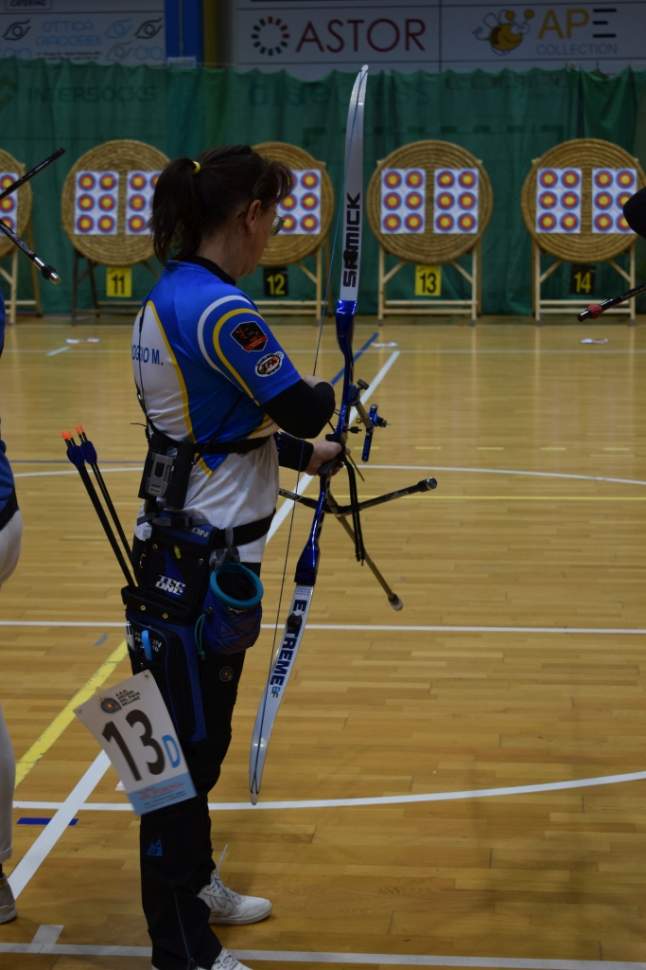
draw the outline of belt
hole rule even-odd
[[[273,517],[274,512],[261,519],[235,527],[231,530],[214,529],[211,549],[224,549],[230,545],[237,546],[246,545],[263,537],[269,530]],[[174,529],[188,529],[197,526],[206,524],[201,521],[197,521],[189,515],[185,515],[181,513],[166,513],[162,512],[147,519],[152,525]]]
[[[202,445],[198,443],[196,446],[196,452],[201,455],[238,453],[243,454],[253,451],[262,446],[274,436],[272,435],[249,439],[241,439],[229,442],[207,442]]]
[[[232,544],[235,546],[240,546],[248,544],[262,538],[269,530],[273,518],[274,512],[261,519],[239,526],[233,528],[232,533]],[[215,538],[213,548],[217,549],[226,548],[228,544],[226,531],[218,529]]]

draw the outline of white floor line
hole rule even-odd
[[[209,808],[213,811],[301,810],[349,807],[347,808],[483,799],[488,798],[513,797],[557,791],[571,790],[627,783],[646,780],[646,771],[633,772],[553,782],[495,788],[382,796],[298,800],[262,801],[253,806],[250,802],[209,802]],[[78,811],[107,812],[132,812],[130,802],[86,802],[78,805]],[[63,803],[52,801],[14,801],[14,807],[26,810],[58,809]]]
[[[546,478],[587,481],[615,484],[646,486],[646,480],[550,471],[540,471],[521,469],[495,468],[460,466],[421,465],[403,464],[394,465],[390,464],[375,464],[371,463],[358,465],[361,470],[385,470],[458,473]]]
[[[52,357],[61,354],[61,353],[69,351],[70,347],[67,345],[63,346],[47,352],[47,357]]]
[[[54,924],[41,924],[32,939],[32,944],[37,945],[50,945],[55,944],[60,936],[64,926],[63,924],[58,925]]]
[[[310,951],[231,950],[239,960],[263,962],[363,965],[414,966],[467,968],[478,968],[496,970],[646,970],[646,962],[558,959],[539,959],[504,957],[448,956],[415,954],[322,952]],[[109,946],[62,944],[32,944],[0,943],[0,953],[28,953],[45,955],[138,958],[150,960],[151,948],[132,946]]]
[[[639,636],[646,635],[646,628],[586,627],[561,626],[555,627],[465,625],[379,624],[308,623],[308,629],[319,631],[337,631],[401,633],[463,633],[486,634],[494,633],[507,634],[548,634],[561,635],[565,634],[582,635]],[[106,628],[123,629],[123,622],[98,620],[79,621],[67,620],[37,620],[5,619],[0,621],[0,628],[5,627],[43,628],[47,629],[62,628],[87,628],[95,630]],[[274,630],[274,623],[262,624],[262,629]]]
[[[442,473],[476,474],[587,481],[611,484],[646,486],[646,480],[607,476],[591,475],[552,471],[540,471],[524,469],[491,468],[481,467],[401,464],[399,465],[370,463],[357,466],[362,470],[401,471],[412,471]],[[75,469],[70,467],[70,469],[27,472],[14,472],[14,478],[27,478],[73,476],[78,474]],[[131,465],[129,466],[102,467],[103,474],[141,472],[142,465]],[[301,479],[303,486],[299,490],[299,495],[311,480],[311,476],[304,475]],[[363,400],[368,400],[369,387]],[[276,523],[279,512],[273,519]],[[377,385],[373,381],[372,390]]]
[[[18,479],[44,477],[58,477],[75,476],[79,473],[71,465],[69,469],[43,471],[23,472],[14,472],[14,478]],[[101,470],[104,476],[113,473],[126,473],[141,472],[143,466],[135,465],[128,466],[102,467]]]
[[[12,871],[9,880],[14,896],[17,898],[61,837],[78,811],[80,806],[84,804],[102,778],[110,764],[108,756],[101,750],[80,780],[35,841]]]
[[[499,349],[459,348],[430,348],[402,349],[401,354],[409,356],[471,356],[475,357],[490,356],[573,356],[583,354],[587,355],[620,356],[640,356],[646,354],[646,348],[624,349],[611,349],[607,346],[601,347],[583,347],[570,349],[512,348]]]

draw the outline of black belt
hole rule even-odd
[[[243,454],[253,451],[262,446],[274,436],[272,435],[249,439],[241,439],[229,442],[207,442],[202,445],[196,444],[196,452],[201,455],[220,454],[236,453]]]
[[[2,529],[10,520],[18,509],[18,504],[15,489],[13,489],[4,507],[0,511],[0,529]]]
[[[263,537],[269,530],[275,511],[261,519],[235,527],[231,530],[216,529],[213,536],[211,549],[224,549],[230,544],[237,547],[251,543]],[[186,529],[205,524],[204,522],[182,513],[161,513],[147,518],[151,524],[162,528],[167,527],[173,529]]]
[[[261,519],[239,526],[233,528],[232,533],[232,544],[235,546],[240,546],[248,544],[262,538],[269,530],[273,518],[274,512]],[[218,529],[213,547],[216,549],[226,548],[228,544],[226,531]]]

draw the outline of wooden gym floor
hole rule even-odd
[[[247,658],[228,759],[213,797],[216,852],[229,845],[223,875],[237,889],[272,897],[275,913],[262,925],[224,928],[220,937],[253,968],[412,966],[592,970],[646,967],[646,326],[613,322],[535,327],[527,320],[482,320],[478,325],[388,322],[356,365],[390,425],[377,433],[362,495],[375,495],[435,474],[439,488],[364,513],[366,547],[406,603],[394,614],[368,570],[355,564],[351,545],[334,520],[326,521],[310,626],[274,734],[259,808],[250,809],[247,793],[247,755],[252,723],[267,668],[289,521],[282,522],[266,551],[265,630]],[[124,522],[133,521],[144,436],[130,376],[130,327],[122,323],[71,325],[55,320],[20,323],[10,330],[1,369],[0,411],[26,523],[23,561],[0,595],[0,693],[18,758],[12,883],[18,895],[19,919],[0,928],[1,970],[143,970],[151,963],[138,892],[137,822],[94,740],[70,712],[88,692],[127,677],[119,593],[121,577],[76,473],[67,463],[59,431],[84,422]],[[312,370],[313,326],[273,323],[302,373]],[[329,378],[341,367],[332,325],[324,340],[317,372]],[[311,513],[298,510],[291,549],[285,598]],[[357,324],[356,347],[379,328],[364,318]]]

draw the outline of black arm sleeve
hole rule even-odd
[[[335,400],[334,390],[331,385],[323,381],[311,388],[305,381],[301,380],[263,405],[263,409],[281,429],[298,438],[313,438],[320,434],[334,412]]]

